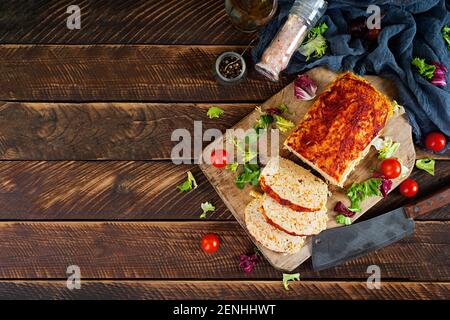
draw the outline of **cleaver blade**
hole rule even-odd
[[[401,207],[377,217],[348,226],[330,229],[323,231],[312,238],[312,263],[314,271],[319,271],[329,268],[386,246],[412,234],[414,230],[414,220],[408,217],[403,207]]]

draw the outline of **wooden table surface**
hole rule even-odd
[[[73,1],[27,1],[3,0],[0,4],[0,179],[0,298],[131,298],[296,299],[450,299],[450,206],[435,211],[417,221],[415,234],[388,247],[329,270],[314,272],[309,261],[298,268],[302,281],[291,284],[291,291],[284,291],[281,281],[282,273],[262,260],[249,276],[238,265],[239,255],[252,250],[253,245],[196,165],[173,165],[170,160],[172,129],[185,128],[193,132],[193,120],[201,120],[205,129],[215,127],[225,130],[235,124],[258,104],[270,97],[288,83],[288,78],[275,85],[250,72],[248,80],[237,86],[225,87],[216,83],[212,74],[212,65],[217,55],[228,50],[243,50],[254,36],[234,30],[227,19],[222,0],[110,1],[79,0],[81,11],[81,30],[66,29],[67,8]],[[434,177],[416,169],[411,176],[420,183],[420,197],[450,183],[450,161],[438,161]],[[365,215],[365,219],[407,203],[397,190]],[[216,232],[221,238],[221,249],[213,255],[205,255],[199,248],[200,238],[207,232]],[[368,265],[378,265],[381,269],[382,285],[380,290],[369,290],[366,285]],[[67,268],[71,264],[81,268],[81,290],[66,289]],[[199,188],[186,194],[178,192],[176,186],[183,182],[190,169],[199,183]],[[200,220],[200,203],[210,200],[218,208],[205,220]],[[226,111],[219,120],[208,120],[206,112],[210,105],[218,105]]]

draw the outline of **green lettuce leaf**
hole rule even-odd
[[[185,192],[189,191],[198,187],[197,183],[194,177],[190,171],[188,171],[187,174],[187,180],[180,185],[177,186],[177,187],[181,192]]]
[[[209,202],[203,202],[205,203],[201,203],[201,208],[203,212],[202,213],[200,216],[201,219],[205,219],[206,217],[207,212],[210,212],[215,210],[216,209],[214,205],[213,205]]]
[[[236,146],[238,154],[239,154],[243,157],[244,163],[247,163],[254,159],[254,158],[258,156],[258,153],[255,151],[250,149],[250,146],[246,151],[245,145],[245,143],[243,147],[237,138],[236,138],[232,140],[233,144]],[[247,135],[244,139],[247,145],[253,144],[253,146],[255,142],[250,140],[255,138],[254,137]]]
[[[380,189],[380,186],[382,182],[382,178],[372,178],[360,183],[353,183],[351,187],[347,191],[347,195],[351,201],[351,205],[348,209],[354,212],[360,212],[361,210],[360,205],[362,201],[369,197],[374,196],[382,196]]]
[[[207,116],[211,119],[215,118],[219,118],[224,112],[224,110],[216,106],[211,106],[208,110],[207,112]]]
[[[401,105],[395,100],[393,100],[393,114],[394,116],[398,116],[404,114],[405,112],[405,108]]]
[[[443,37],[446,42],[448,46],[448,50],[450,50],[450,26],[447,26],[447,25],[443,27],[442,32]]]
[[[290,290],[289,287],[289,281],[299,281],[300,279],[300,275],[299,273],[291,274],[287,274],[283,273],[283,285],[285,289],[286,290]]]
[[[341,214],[340,214],[336,216],[336,222],[340,224],[348,225],[352,224],[351,218],[349,217],[347,217]]]
[[[235,183],[238,188],[242,189],[244,188],[246,183],[248,183],[255,186],[259,184],[260,169],[259,165],[246,163],[243,167],[243,171],[236,178]]]
[[[231,171],[236,172],[239,165],[238,163],[230,163],[232,164],[227,164],[226,167],[227,170]]]
[[[276,125],[279,130],[283,132],[285,132],[289,130],[295,126],[295,124],[291,121],[279,115],[274,115],[274,117],[276,121]]]
[[[428,80],[430,80],[433,78],[436,67],[433,65],[427,64],[424,59],[419,58],[415,57],[411,62],[413,66],[417,67],[419,74],[421,75]]]
[[[422,158],[424,159],[420,159],[416,160],[416,167],[427,172],[433,176],[434,176],[435,172],[435,160],[431,158]]]
[[[311,29],[308,35],[308,41],[299,47],[299,52],[306,57],[306,61],[308,61],[312,55],[316,58],[322,57],[325,53],[328,47],[326,38],[322,35],[329,29],[327,25],[324,21],[323,23]]]
[[[281,113],[287,113],[288,111],[288,107],[285,103],[281,103],[277,108],[279,109]]]
[[[389,137],[385,137],[385,139],[379,138],[376,139],[373,144],[374,146],[378,151],[378,158],[381,159],[391,158],[395,152],[399,149],[401,143],[395,142]]]
[[[267,129],[274,120],[272,116],[267,114],[262,114],[255,124],[254,127],[254,128],[258,134],[259,132],[259,131],[263,129]]]

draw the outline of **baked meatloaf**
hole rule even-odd
[[[347,177],[357,164],[368,152],[372,142],[382,131],[392,113],[392,103],[366,80],[350,72],[346,72],[341,75],[319,96],[303,119],[284,142],[285,147],[317,171],[332,184],[342,187]]]

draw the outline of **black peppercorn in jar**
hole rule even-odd
[[[239,82],[245,78],[246,72],[246,66],[245,61],[241,55],[235,52],[224,52],[216,59],[214,71],[216,77],[221,83],[226,84],[230,84]]]

